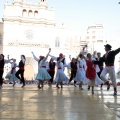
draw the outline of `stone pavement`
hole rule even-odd
[[[112,86],[110,91],[106,91],[105,85],[102,92],[99,87],[95,87],[95,94],[91,96],[91,91],[87,91],[87,86],[83,86],[84,90],[80,91],[78,87],[68,86],[64,86],[63,90],[55,88],[55,84],[52,88],[45,85],[45,87],[44,88],[39,90],[35,85],[28,85],[24,88],[20,88],[22,87],[20,85],[16,85],[14,88],[9,85],[4,85],[4,86],[0,91],[0,120],[120,120],[120,94],[119,92],[117,97],[113,96]],[[118,91],[120,91],[120,87],[118,87]]]

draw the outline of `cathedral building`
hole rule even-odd
[[[3,23],[0,23],[0,34],[0,49],[5,56],[9,55],[11,59],[12,58],[16,58],[18,63],[20,59],[20,55],[24,54],[26,57],[26,69],[25,73],[26,79],[34,79],[35,76],[38,71],[38,64],[33,58],[31,52],[34,52],[37,57],[41,55],[46,55],[48,51],[49,48],[53,48],[51,54],[59,56],[58,55],[59,53],[63,51],[67,53],[67,49],[65,41],[65,29],[62,24],[60,27],[56,27],[56,23],[54,13],[54,8],[49,8],[47,2],[47,0],[40,0],[36,2],[30,2],[23,0],[13,0],[11,4],[6,0],[4,7],[4,10]],[[8,67],[6,67],[7,69],[8,71]]]

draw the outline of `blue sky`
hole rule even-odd
[[[117,30],[120,30],[120,4],[117,3],[120,1],[120,0],[47,0],[50,7],[54,6],[55,8],[55,18],[58,23],[63,23],[67,26],[68,26],[72,29],[77,29],[77,30],[81,29],[85,29],[88,27],[86,26],[93,25],[98,23],[102,23],[107,29]],[[4,0],[0,0],[0,18],[4,17],[3,16],[4,6]],[[34,0],[32,1],[36,1],[38,0]],[[8,0],[10,1],[12,0]],[[32,0],[28,0],[30,1]]]

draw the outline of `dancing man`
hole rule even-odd
[[[98,63],[98,64],[100,71],[97,73],[99,78],[100,78],[100,76],[103,70],[103,61],[100,59],[102,59],[100,51],[99,53],[98,51],[96,60],[101,62]],[[101,83],[101,91],[102,89],[103,83],[102,85]]]
[[[52,58],[51,58],[48,64],[48,72],[51,77],[52,78],[48,81],[49,83],[48,82],[49,86],[51,86],[53,82],[55,72],[55,68],[56,64]]]
[[[110,88],[110,84],[108,80],[107,80],[105,76],[106,76],[107,72],[109,74],[110,78],[110,79],[112,82],[114,88],[114,92],[113,95],[116,96],[117,94],[117,85],[116,81],[115,72],[114,66],[115,56],[120,52],[120,48],[119,48],[115,50],[111,50],[112,46],[108,44],[107,44],[103,47],[105,47],[106,55],[105,53],[101,59],[102,60],[98,61],[94,61],[94,63],[99,64],[97,63],[101,63],[99,62],[101,61],[105,62],[105,66],[106,65],[102,72],[100,76],[102,80],[106,82],[107,86],[107,90],[111,89]]]
[[[24,69],[26,59],[25,56],[26,55],[21,55],[21,59],[18,66],[19,68],[19,69],[16,73],[15,75],[20,81],[21,82],[23,83],[22,88],[25,86],[24,73],[25,67]]]
[[[4,55],[2,54],[0,54],[0,90],[2,87],[3,83],[3,79],[4,67],[5,63],[8,63],[12,60],[14,59],[10,59],[6,60],[4,59]]]
[[[77,62],[75,58],[72,58],[72,61],[70,57],[71,63],[70,61],[71,74],[69,81],[69,85],[74,78],[75,78],[77,70]],[[74,79],[74,85],[76,88],[76,81]]]

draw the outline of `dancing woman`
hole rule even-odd
[[[43,88],[43,84],[45,80],[50,80],[51,78],[51,77],[47,71],[46,66],[46,59],[47,59],[49,54],[51,51],[51,49],[49,49],[49,51],[47,55],[45,56],[47,57],[41,56],[41,58],[40,59],[35,56],[33,52],[32,53],[35,60],[38,61],[38,67],[39,65],[38,73],[36,77],[36,80],[40,81],[38,82],[38,86],[39,90],[41,88]]]
[[[20,69],[16,72],[15,76],[23,83],[22,87],[26,86],[25,85],[24,74],[25,67],[24,69],[26,59],[24,55],[21,55],[21,59],[18,66],[19,68]]]
[[[61,53],[60,52],[59,57],[54,57],[56,56],[49,55],[52,59],[53,57],[53,60],[57,61],[58,59],[62,59],[62,61],[61,61],[63,64],[63,69],[64,71],[65,67],[67,67],[65,56]]]
[[[12,81],[13,81],[13,88],[15,86],[15,82],[17,79],[16,75],[15,77],[16,71],[16,66],[17,68],[16,59],[13,59],[13,62],[9,62],[11,63],[11,69],[9,73],[7,74],[5,78],[7,78]]]
[[[56,87],[59,88],[60,88],[59,85],[60,83],[61,87],[62,89],[63,87],[63,82],[67,83],[68,82],[68,78],[67,77],[64,73],[64,66],[62,61],[64,58],[65,57],[62,58],[58,57],[57,60],[57,71],[55,79],[56,84],[57,83]]]
[[[86,84],[87,83],[86,80],[85,71],[86,73],[86,62],[85,62],[83,54],[80,54],[78,57],[80,57],[80,59],[79,61],[77,57],[77,71],[75,78],[75,82],[76,80],[79,84],[79,89],[82,90],[83,90],[82,85],[82,84]]]
[[[87,54],[86,63],[87,67],[86,72],[86,79],[87,77],[89,81],[88,84],[88,90],[89,90],[91,86],[92,88],[92,94],[94,94],[94,87],[95,85],[99,85],[103,83],[105,83],[98,77],[97,72],[99,72],[99,68],[98,65],[96,65],[92,62],[95,61],[95,58],[93,59],[91,54],[89,53]]]

